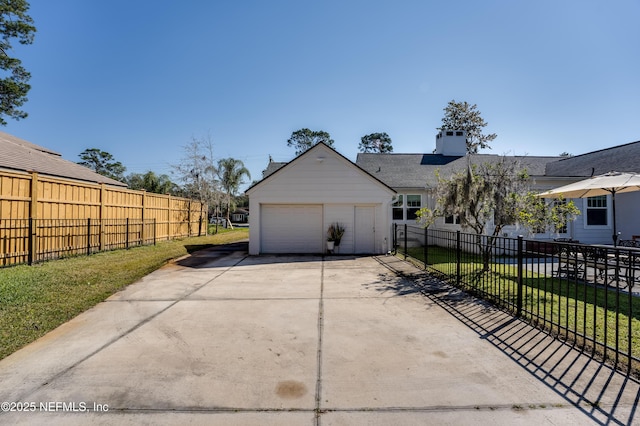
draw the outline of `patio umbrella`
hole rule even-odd
[[[563,186],[538,194],[538,197],[545,198],[557,198],[561,197],[568,198],[584,198],[611,194],[612,198],[613,220],[613,241],[615,246],[617,242],[616,213],[615,194],[640,190],[640,175],[632,173],[610,172],[605,174],[596,176]]]

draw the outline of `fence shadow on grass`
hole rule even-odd
[[[597,424],[613,424],[626,425],[640,422],[638,407],[640,400],[640,383],[632,377],[624,375],[608,365],[578,350],[569,344],[552,337],[547,333],[495,307],[488,302],[480,300],[457,288],[425,272],[407,272],[406,268],[398,269],[383,260],[378,260],[399,275],[396,285],[391,283],[379,288],[388,291],[395,288],[402,294],[409,291],[407,284],[412,286],[475,332],[480,337],[493,345],[528,372],[588,416]]]
[[[629,297],[629,292],[618,290],[614,287],[591,282],[540,275],[536,277],[530,275],[523,278],[523,284],[527,290],[524,295],[524,305],[529,307],[533,304],[543,303],[543,299],[535,300],[542,297],[539,292],[556,297],[568,298],[583,303],[591,304],[604,309],[622,313],[640,321],[640,299],[633,297]],[[480,269],[467,273],[463,280],[464,285],[472,291],[479,286],[482,294],[481,283],[502,282],[502,288],[506,292],[495,299],[499,302],[504,302],[508,305],[516,305],[516,299],[517,275],[501,271],[492,271],[493,279],[486,279],[486,272]]]

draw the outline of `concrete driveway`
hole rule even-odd
[[[629,424],[637,421],[638,385],[522,323],[420,273],[409,264],[391,256],[365,257],[247,256],[243,246],[237,244],[229,249],[203,251],[158,270],[16,353],[0,362],[0,401],[4,401],[0,424],[197,424],[284,425],[563,424]]]

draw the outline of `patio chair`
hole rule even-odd
[[[557,254],[559,262],[558,268],[553,275],[560,277],[565,277],[569,279],[575,279],[586,280],[586,274],[584,258],[581,253],[579,253],[576,246],[563,244],[558,247],[558,252]]]

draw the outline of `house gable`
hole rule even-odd
[[[271,202],[289,202],[292,198],[299,202],[319,203],[332,202],[351,202],[370,199],[372,195],[379,198],[380,190],[388,194],[389,198],[395,193],[393,189],[323,143],[319,143],[310,149],[251,187],[245,192],[251,197],[262,198],[262,194],[267,194]]]
[[[325,253],[326,233],[329,225],[339,222],[345,231],[339,246],[340,253],[385,253],[389,250],[390,236],[389,207],[393,199],[394,190],[325,144],[319,143],[249,188],[245,193],[249,196],[251,229],[249,248],[249,254],[272,253]]]

